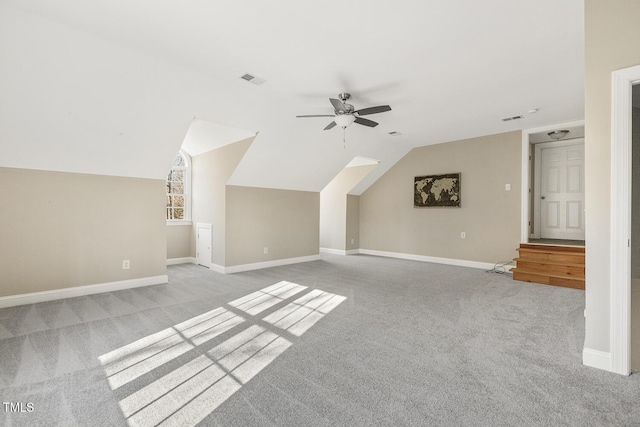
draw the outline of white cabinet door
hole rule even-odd
[[[212,254],[212,243],[211,224],[197,224],[197,252],[196,256],[197,264],[210,268],[211,264]]]

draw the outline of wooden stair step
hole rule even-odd
[[[582,277],[576,276],[570,276],[559,274],[542,273],[537,271],[526,270],[519,268],[512,268],[513,276],[514,280],[537,283],[556,286],[566,287],[585,290],[585,279],[583,275]]]
[[[549,260],[535,259],[518,257],[513,259],[514,261],[519,262],[526,262],[544,264],[555,265],[559,265],[573,267],[580,267],[584,268],[586,264],[582,263],[576,263],[566,262],[554,260]]]
[[[520,249],[530,249],[542,251],[549,251],[571,253],[585,253],[585,246],[564,246],[556,245],[534,244],[520,244]]]
[[[520,254],[520,258],[526,258],[531,260],[535,259],[540,260],[547,260],[563,262],[574,263],[578,263],[585,264],[585,255],[581,253],[562,252],[552,251],[543,251],[527,249],[517,249]]]
[[[540,274],[548,274],[565,275],[577,277],[584,277],[585,273],[585,266],[580,264],[564,264],[560,262],[550,262],[534,260],[518,260],[517,263],[516,268],[527,271],[534,271]]]
[[[518,249],[519,257],[515,258],[516,267],[509,270],[513,273],[513,279],[523,281],[585,290],[585,247],[535,244],[521,244]]]
[[[586,275],[567,275],[560,273],[547,273],[534,270],[524,269],[518,267],[510,268],[510,271],[515,272],[524,273],[528,274],[543,275],[551,277],[564,278],[571,280],[584,280]]]

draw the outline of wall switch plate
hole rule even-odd
[[[268,247],[264,247],[264,254],[268,254]]]
[[[463,239],[467,238],[466,237],[466,232],[461,232],[460,238],[461,237]]]
[[[510,191],[511,189],[511,185],[509,184],[505,184],[505,191]]]
[[[125,269],[129,269],[130,267],[130,260],[123,260],[122,264],[122,268]]]

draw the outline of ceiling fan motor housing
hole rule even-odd
[[[327,130],[331,129],[337,125],[344,129],[354,123],[370,127],[374,127],[378,125],[377,122],[360,117],[366,115],[375,114],[391,110],[391,107],[387,105],[383,105],[361,109],[356,111],[354,106],[345,102],[350,99],[351,95],[348,93],[345,92],[337,94],[339,99],[329,98],[329,99],[334,109],[334,120],[323,129]],[[299,117],[333,117],[330,115],[308,115],[306,116],[296,116]]]

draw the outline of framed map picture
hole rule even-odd
[[[414,207],[460,207],[460,173],[450,173],[448,174],[421,176],[415,177],[414,182]]]

